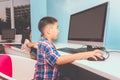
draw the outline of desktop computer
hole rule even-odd
[[[69,43],[73,43],[82,44],[88,46],[85,48],[74,49],[68,48],[63,48],[57,49],[65,52],[73,53],[86,51],[90,51],[96,49],[104,50],[105,49],[104,46],[105,30],[106,19],[107,11],[108,2],[107,2],[105,3],[104,3],[100,5],[96,6],[86,10],[73,14],[70,17],[70,24],[69,28],[68,41]]]
[[[1,44],[2,42],[6,43],[11,42],[15,40],[15,33],[16,33],[15,29],[3,29],[2,32],[1,37],[1,41],[2,39]]]

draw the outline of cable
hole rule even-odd
[[[109,58],[110,54],[110,53],[115,52],[120,53],[120,51],[110,51],[104,50],[105,54],[106,52],[107,57],[105,57],[105,60]]]
[[[107,51],[110,53],[115,52],[120,53],[120,51]]]
[[[105,52],[107,56],[106,55],[105,60],[109,58],[110,55],[108,51],[106,50],[103,51]]]

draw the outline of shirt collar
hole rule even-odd
[[[41,36],[41,39],[39,40],[47,40],[48,42],[48,40],[45,36]]]
[[[41,36],[41,39],[39,40],[45,40],[51,44],[52,45],[54,45],[54,43],[49,41],[45,36]]]

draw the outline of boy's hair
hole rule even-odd
[[[45,17],[43,18],[39,21],[38,28],[42,35],[43,35],[43,30],[46,25],[51,24],[53,24],[58,21],[54,18],[52,17]]]

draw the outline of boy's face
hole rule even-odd
[[[57,38],[59,34],[58,26],[58,22],[56,22],[52,25],[51,30],[51,34],[50,32],[51,37],[53,40],[57,39]]]

